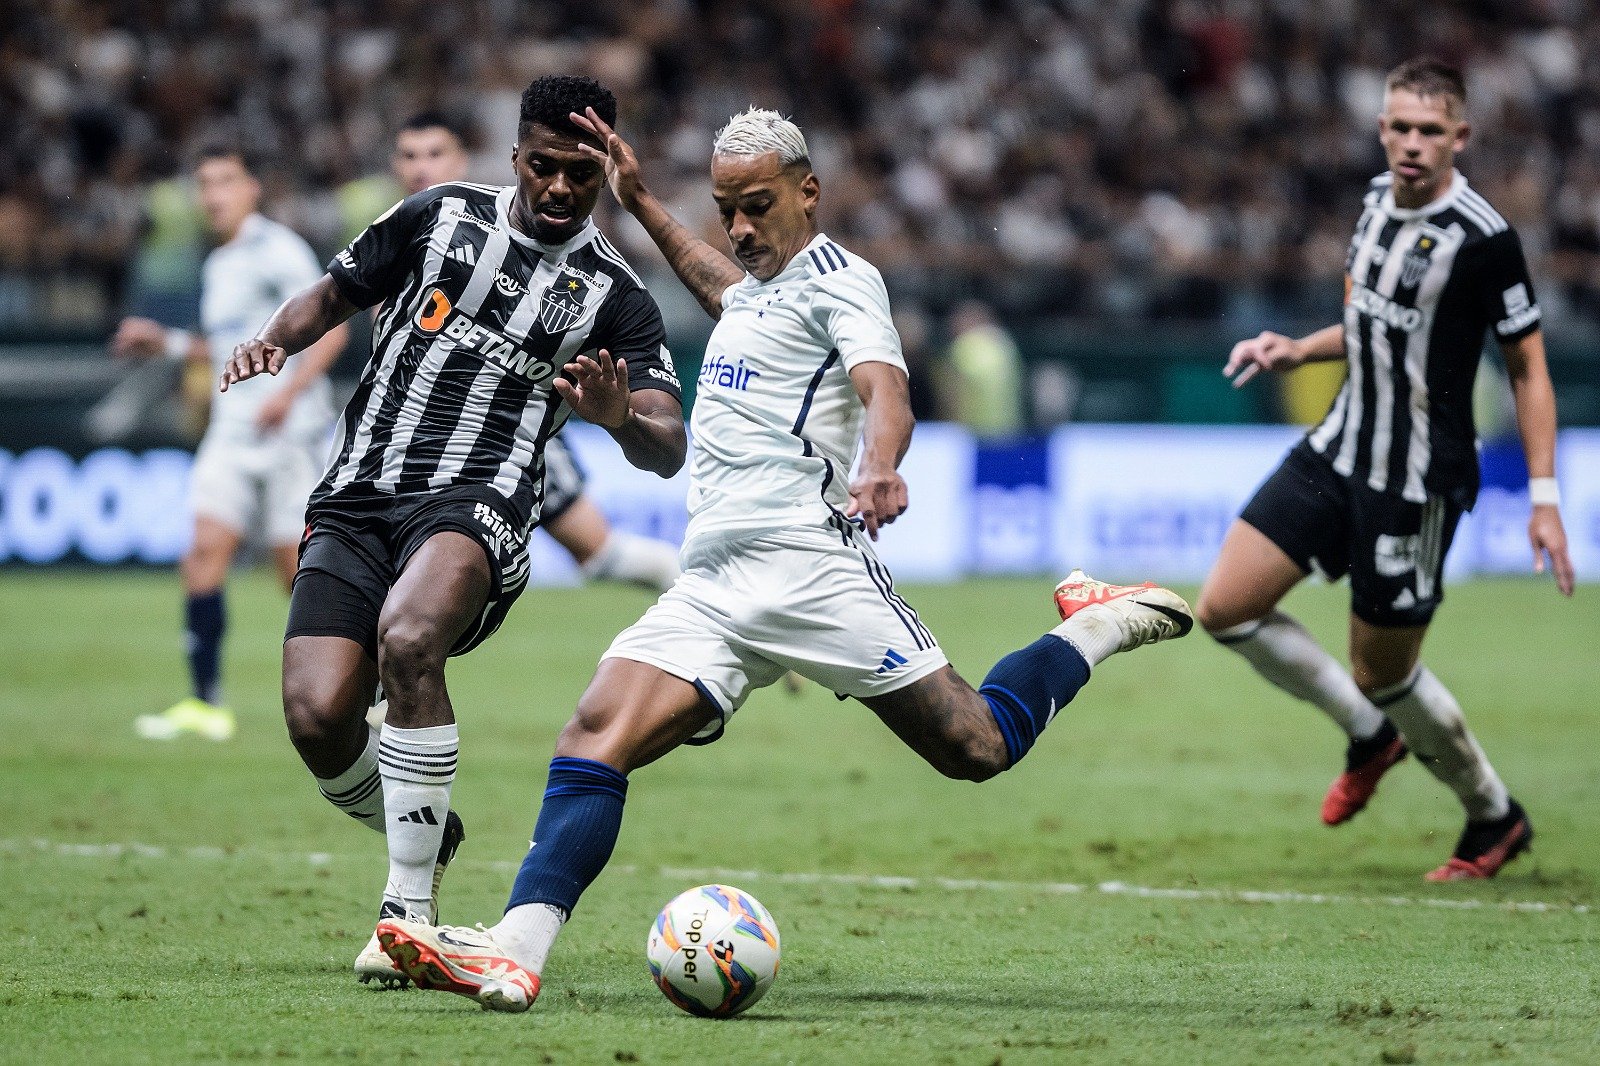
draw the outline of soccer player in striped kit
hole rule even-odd
[[[1269,332],[1235,346],[1224,370],[1240,386],[1258,373],[1324,360],[1348,359],[1348,377],[1326,418],[1293,449],[1232,526],[1197,604],[1202,626],[1275,685],[1325,711],[1349,736],[1345,770],[1332,784],[1321,809],[1324,823],[1338,826],[1364,808],[1384,773],[1411,752],[1460,799],[1468,820],[1452,856],[1427,879],[1441,881],[1492,877],[1532,841],[1531,824],[1470,733],[1454,695],[1419,660],[1429,622],[1443,597],[1442,567],[1459,519],[1474,503],[1480,480],[1470,396],[1486,331],[1493,331],[1509,371],[1534,503],[1529,529],[1536,570],[1553,569],[1560,593],[1571,596],[1574,581],[1554,478],[1556,413],[1534,293],[1517,234],[1452,164],[1469,139],[1462,74],[1437,60],[1415,59],[1390,72],[1378,128],[1389,171],[1372,181],[1348,251],[1344,321],[1297,340]],[[1350,672],[1346,671],[1277,603],[1310,572],[1351,579]]]
[[[220,382],[225,393],[262,374],[277,374],[291,357],[361,309],[381,304],[370,357],[342,419],[342,439],[310,501],[284,643],[284,707],[290,737],[327,800],[387,838],[390,862],[379,915],[435,921],[439,878],[464,833],[449,800],[459,751],[456,718],[445,684],[446,657],[466,653],[493,634],[527,583],[529,534],[544,498],[543,449],[572,412],[607,430],[633,465],[669,478],[683,465],[687,445],[678,384],[658,308],[635,274],[589,218],[605,181],[603,166],[581,148],[601,143],[571,122],[570,113],[593,108],[615,119],[614,95],[591,78],[554,76],[536,79],[523,94],[510,188],[451,181],[409,196],[380,217],[328,264],[328,274],[284,303],[254,338],[238,346]],[[393,984],[404,979],[370,940],[354,965],[358,978]],[[382,731],[370,729],[364,714],[380,677],[388,703]]]

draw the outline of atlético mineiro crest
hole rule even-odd
[[[548,333],[563,332],[573,326],[583,314],[586,300],[590,291],[590,280],[569,268],[563,268],[557,278],[542,296],[539,317],[540,326]]]
[[[1419,285],[1430,263],[1430,257],[1437,244],[1435,238],[1428,236],[1421,236],[1413,247],[1404,257],[1401,272],[1401,282],[1404,287],[1413,288]]]

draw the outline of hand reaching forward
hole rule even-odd
[[[1306,359],[1299,343],[1290,337],[1264,330],[1258,337],[1236,343],[1222,373],[1231,379],[1235,388],[1242,386],[1263,370],[1272,371],[1290,369],[1303,363]]]
[[[558,377],[554,382],[554,388],[579,416],[593,424],[609,430],[619,430],[628,420],[630,391],[625,360],[613,360],[607,350],[601,348],[595,356],[581,355],[563,367],[564,373],[574,378]]]
[[[276,375],[281,371],[288,357],[286,350],[258,339],[252,339],[237,346],[228,362],[220,379],[220,392],[226,392],[231,385],[265,373]]]

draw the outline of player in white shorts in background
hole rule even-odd
[[[627,583],[664,592],[679,575],[678,549],[670,543],[614,529],[586,491],[586,475],[559,433],[545,443],[545,495],[538,525],[569,554],[586,580]],[[391,166],[407,197],[441,183],[465,180],[470,161],[461,126],[444,113],[428,111],[415,115],[402,126],[397,136]]]
[[[326,371],[344,347],[348,332],[342,325],[300,356],[292,374],[256,378],[212,399],[208,428],[197,452],[191,474],[190,501],[194,517],[193,540],[180,565],[186,596],[186,640],[193,694],[161,713],[138,716],[135,731],[147,739],[170,739],[189,734],[225,741],[235,733],[236,722],[221,696],[221,652],[226,623],[223,588],[233,558],[248,535],[263,539],[286,589],[292,583],[308,497],[323,473],[334,414]],[[201,334],[166,329],[148,318],[129,317],[120,324],[112,346],[118,356],[187,359],[209,362],[219,374],[238,344],[250,338],[285,298],[319,279],[323,269],[309,245],[292,230],[257,213],[263,189],[243,154],[229,146],[204,149],[195,170],[200,204],[210,233],[219,243],[204,261],[200,304]]]
[[[1075,572],[1055,590],[1061,625],[998,663],[976,691],[953,670],[933,636],[894,587],[869,542],[908,508],[907,486],[897,471],[913,430],[905,365],[879,271],[819,233],[815,216],[821,192],[800,129],[773,111],[751,110],[734,118],[715,138],[711,172],[722,221],[742,270],[676,222],[643,185],[632,151],[592,110],[573,119],[603,141],[612,191],[653,237],[680,278],[718,323],[709,342],[693,413],[692,479],[682,578],[634,625],[616,638],[558,741],[537,826],[502,922],[487,931],[386,918],[377,929],[385,950],[418,986],[463,994],[494,1010],[524,1011],[536,995],[545,958],[578,898],[605,866],[618,835],[629,773],[683,744],[714,741],[750,694],[791,670],[870,707],[903,741],[947,777],[983,781],[1016,764],[1103,658],[1188,632],[1193,620],[1181,597],[1153,585],[1111,586]]]

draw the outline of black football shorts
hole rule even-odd
[[[1242,511],[1241,519],[1265,535],[1303,569],[1321,573],[1330,580],[1350,575],[1352,613],[1374,626],[1407,627],[1427,625],[1443,598],[1442,568],[1463,511],[1457,503],[1431,493],[1425,503],[1412,502],[1392,494],[1373,490],[1360,479],[1344,477],[1303,441],[1291,450]]]
[[[377,509],[358,512],[326,507],[314,510],[300,547],[300,564],[294,582],[285,639],[297,636],[342,636],[359,643],[376,662],[379,618],[387,595],[413,554],[434,534],[451,530],[472,537],[483,547],[490,563],[491,591],[482,612],[457,641],[450,654],[466,654],[494,633],[525,586],[529,571],[526,534],[507,517],[494,491],[479,487],[459,487],[424,496],[398,498]]]

